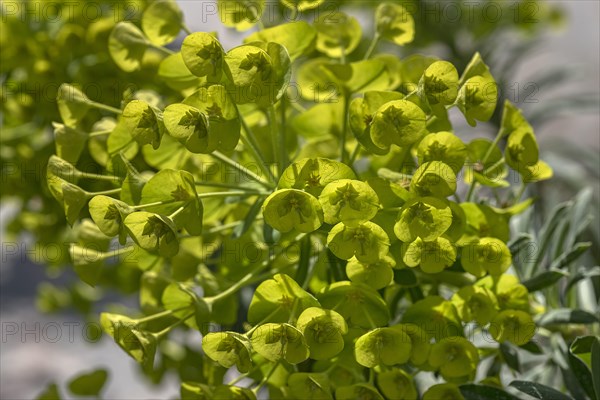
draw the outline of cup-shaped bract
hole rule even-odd
[[[275,361],[284,360],[292,364],[297,364],[306,360],[309,356],[309,350],[303,335],[298,329],[291,325],[286,323],[267,323],[260,326],[252,333],[251,342],[253,350],[270,361]]]
[[[404,204],[399,213],[398,220],[394,227],[394,233],[401,241],[409,243],[414,241],[417,237],[425,241],[430,241],[434,240],[448,230],[452,223],[452,212],[448,203],[444,200],[432,197],[424,197],[410,200]]]
[[[416,142],[424,134],[426,125],[426,115],[423,110],[413,103],[407,100],[395,100],[382,105],[373,116],[370,129],[371,141],[378,147],[382,149],[389,149],[392,143],[401,146],[408,146]]]
[[[236,47],[227,52],[225,56],[226,72],[230,85],[228,90],[232,95],[234,102],[238,104],[255,103],[265,107],[274,104],[283,94],[289,83],[291,71],[291,61],[286,48],[276,42],[253,42],[249,44]]]
[[[410,188],[417,196],[432,196],[441,198],[445,198],[455,193],[457,182],[456,174],[450,166],[440,161],[430,161],[420,165],[415,172],[411,181]]]
[[[390,2],[384,2],[379,4],[375,12],[375,22],[377,35],[382,38],[391,41],[396,44],[401,46],[409,43],[413,41],[415,34],[414,20],[412,14],[401,5]]]
[[[250,342],[245,336],[235,332],[212,332],[203,337],[202,342],[202,348],[206,355],[218,363],[225,368],[230,368],[235,365],[240,373],[244,373],[248,372],[252,365],[250,354]]]
[[[322,373],[315,373],[297,372],[290,375],[287,382],[290,390],[294,398],[316,400],[332,400],[331,386],[328,374]]]
[[[359,44],[362,34],[362,30],[360,24],[355,18],[344,13],[336,9],[333,13],[323,14],[316,20],[314,25],[317,30],[317,39],[316,46],[317,50],[332,58],[339,58],[343,55],[348,55],[354,51]]]
[[[446,337],[463,335],[463,324],[454,305],[449,301],[439,296],[427,296],[426,298],[416,302],[407,309],[402,318],[402,323],[408,323],[413,324],[424,331],[428,336],[439,340]]]
[[[354,257],[349,260],[346,266],[346,273],[348,277],[352,282],[363,283],[377,290],[387,287],[393,280],[394,276],[392,268],[397,264],[391,256],[386,256],[381,259],[373,263],[365,263],[360,261]]]
[[[527,312],[519,310],[504,310],[497,314],[490,324],[489,330],[495,340],[501,343],[508,341],[518,346],[523,345],[530,341],[534,335],[536,330],[536,325],[531,316]]]
[[[406,372],[400,369],[394,369],[382,372],[377,375],[377,384],[384,396],[389,399],[416,400],[419,396],[412,377]]]
[[[386,327],[374,329],[368,332],[358,338],[355,344],[355,358],[358,363],[368,368],[372,368],[379,365],[384,365],[391,366],[408,362],[411,352],[411,340],[409,336],[400,330]]]
[[[329,224],[335,224],[341,222],[348,226],[356,226],[373,218],[379,209],[379,200],[375,191],[366,183],[358,180],[344,179],[340,179],[328,184],[324,188],[319,197],[319,201],[322,205],[325,222]]]
[[[473,243],[465,245],[461,251],[461,262],[464,269],[468,272],[478,277],[481,277],[488,273],[495,276],[503,274],[510,266],[512,262],[510,251],[505,243],[496,238],[484,237]]]
[[[355,256],[359,261],[367,263],[375,262],[381,259],[388,253],[390,244],[389,238],[384,230],[378,225],[372,222],[368,221],[356,226],[349,226],[341,222],[334,226],[330,231],[327,237],[327,245],[334,255],[341,259],[348,260]]]
[[[469,322],[474,321],[481,326],[485,325],[493,319],[497,312],[497,301],[495,296],[492,291],[482,286],[465,286],[454,293],[451,299],[457,310],[459,315],[464,322]]]
[[[414,324],[410,323],[404,323],[391,326],[391,328],[401,331],[409,337],[411,341],[411,348],[410,361],[413,365],[418,366],[425,364],[427,362],[431,345],[430,338],[425,331]]]
[[[436,61],[429,66],[424,72],[419,83],[419,88],[422,94],[430,105],[433,106],[440,104],[445,106],[454,103],[458,94],[458,82],[459,78],[458,73],[453,64],[447,61]]]
[[[208,124],[208,135],[211,143],[215,142],[215,148],[220,151],[225,152],[233,151],[237,145],[240,137],[241,124],[238,115],[237,107],[225,86],[214,84],[208,87],[202,87],[185,98],[182,103],[197,109],[206,116]]]
[[[156,115],[160,112],[143,100],[131,100],[125,107],[119,123],[123,125],[130,134],[133,139],[140,145],[151,144],[156,150],[160,145],[162,134],[161,123]]]
[[[322,225],[324,217],[322,207],[318,200],[310,194],[300,190],[294,189],[282,189],[274,192],[266,199],[262,207],[264,217],[266,222],[272,227],[281,232],[288,232],[294,229],[300,232],[308,233],[316,230]]]
[[[88,201],[88,194],[78,186],[71,183],[55,175],[49,174],[47,177],[48,188],[55,199],[62,204],[68,224],[72,226],[78,219],[81,211]]]
[[[202,234],[202,226],[203,206],[197,195],[194,178],[189,172],[180,170],[167,169],[163,169],[150,178],[144,185],[142,189],[140,202],[143,204],[156,204],[145,208],[146,211],[153,212],[158,214],[169,215],[175,212],[182,206],[183,210],[175,215],[174,220],[176,225],[183,228],[191,235],[196,236]]]
[[[466,380],[473,376],[479,362],[479,357],[477,348],[468,340],[463,337],[446,337],[433,345],[429,357],[429,364],[433,367],[439,370],[441,375],[447,380]]]
[[[390,316],[389,310],[384,301],[376,290],[368,286],[357,283],[352,283],[348,281],[336,282],[324,288],[322,292],[318,294],[318,299],[325,308],[333,309],[341,315],[349,322],[364,328],[371,328],[373,325],[378,326],[383,326],[388,323]]]
[[[174,257],[179,251],[179,244],[176,227],[173,221],[166,216],[143,211],[139,211],[130,214],[124,219],[124,224],[129,234],[132,238],[141,248],[158,254],[165,257]]]
[[[244,39],[244,43],[250,43],[258,41],[267,42],[276,42],[282,45],[287,49],[290,58],[292,62],[303,55],[307,55],[314,50],[316,43],[317,32],[314,26],[310,25],[304,21],[292,21],[255,32]]]
[[[292,314],[298,315],[306,309],[310,307],[318,307],[319,303],[314,297],[303,289],[291,278],[287,275],[283,274],[276,274],[272,278],[261,283],[257,288],[248,309],[248,321],[252,324],[258,323],[266,319],[270,322],[287,322]]]
[[[461,77],[459,83],[460,87],[456,103],[470,125],[475,126],[477,121],[487,121],[491,118],[496,107],[498,95],[498,87],[486,64],[483,61],[479,53],[476,53],[466,68]]]
[[[366,91],[363,98],[358,97],[352,100],[349,107],[349,125],[354,135],[361,145],[368,151],[374,154],[381,155],[386,154],[389,150],[389,146],[383,149],[374,144],[371,138],[370,131],[374,115],[380,107],[389,102],[402,99],[402,95],[398,92],[378,91]]]
[[[371,384],[365,383],[357,383],[350,386],[342,386],[337,388],[335,392],[335,400],[352,400],[359,399],[380,400],[384,400],[384,398],[381,394],[376,387]]]
[[[83,92],[74,86],[63,82],[58,89],[57,96],[57,104],[60,116],[64,124],[72,128],[76,128],[80,122],[90,109],[89,99]]]
[[[417,148],[417,153],[419,164],[422,165],[431,161],[440,161],[447,165],[456,173],[460,171],[466,161],[467,155],[467,148],[460,138],[449,132],[443,131],[431,134],[424,137],[419,144]]]
[[[86,141],[88,137],[86,133],[79,129],[55,122],[52,122],[54,132],[53,130],[56,152],[57,156],[73,164],[77,163],[83,150],[84,150]]]
[[[126,72],[133,72],[142,69],[144,58],[147,51],[150,45],[149,41],[139,28],[136,27],[133,23],[127,21],[117,23],[112,30],[109,37],[108,48],[111,57],[120,69]]]
[[[135,321],[125,316],[103,312],[100,316],[100,323],[103,330],[128,354],[145,368],[151,368],[153,364],[156,351],[157,340],[154,334],[139,329]]]
[[[124,220],[128,215],[134,211],[128,204],[110,197],[102,195],[92,197],[88,205],[90,214],[92,218],[100,230],[107,236],[112,237],[119,235],[119,240],[121,244],[125,244],[127,233],[124,224]]]
[[[509,309],[527,311],[529,308],[529,293],[526,287],[520,283],[518,278],[516,276],[507,274],[502,274],[498,276],[489,275],[476,282],[475,285],[484,287],[490,290],[495,294],[499,309],[504,310]]]
[[[533,130],[526,127],[522,127],[512,132],[508,137],[506,145],[505,155],[506,163],[512,168],[518,172],[524,171],[526,167],[531,167],[538,163],[539,159],[539,151],[537,142]]]
[[[317,197],[320,195],[324,187],[333,182],[343,179],[349,180],[357,178],[352,169],[345,164],[337,161],[319,157],[317,158],[306,158],[294,162],[284,170],[278,184],[278,188],[283,189],[294,189],[303,190]]]
[[[456,261],[456,248],[449,240],[443,237],[438,237],[431,241],[424,241],[419,237],[409,244],[403,256],[403,261],[407,266],[412,267],[420,266],[422,271],[429,274],[436,274],[451,266]]]
[[[163,114],[163,120],[165,127],[169,134],[180,142],[192,153],[210,153],[216,149],[218,139],[212,135],[209,135],[209,124],[207,116],[195,107],[179,103],[175,103],[166,107]]]
[[[161,0],[150,3],[143,13],[141,21],[142,29],[150,41],[154,44],[160,46],[170,43],[177,37],[183,26],[183,13],[175,0]]]
[[[310,351],[310,358],[317,360],[324,360],[332,358],[341,352],[344,347],[344,341],[343,337],[347,332],[348,328],[346,322],[342,316],[335,311],[315,307],[311,307],[304,310],[298,318],[296,326],[303,334]]]
[[[188,69],[195,75],[202,78],[206,78],[207,82],[216,83],[220,82],[223,73],[224,59],[224,51],[220,43],[212,34],[203,32],[195,32],[185,38],[182,44],[181,51],[181,56]]]

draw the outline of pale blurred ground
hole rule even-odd
[[[137,365],[112,342],[104,340],[96,344],[89,344],[82,334],[83,323],[71,315],[49,316],[40,315],[33,305],[36,286],[45,278],[40,266],[33,265],[20,257],[6,260],[3,253],[0,265],[0,288],[2,336],[0,359],[0,398],[6,400],[31,399],[43,389],[48,382],[55,381],[64,387],[66,381],[78,373],[100,367],[110,369],[110,379],[103,396],[108,399],[165,399],[178,397],[178,388],[173,379],[167,379],[164,385],[159,388],[146,384],[137,372]],[[598,90],[600,85],[600,33],[599,29],[600,11],[600,1],[558,1],[568,13],[568,26],[564,32],[548,35],[543,49],[518,73],[528,77],[532,70],[555,65],[573,66],[582,73],[583,78],[578,80],[573,89]],[[583,115],[565,115],[538,132],[543,157],[545,150],[557,139],[569,138],[589,148],[600,150],[600,118],[597,111]],[[187,21],[192,30],[218,31],[222,39],[236,41],[238,35],[230,33],[215,20],[202,27],[200,2],[192,0],[180,1]],[[36,323],[40,325],[37,331],[40,337],[38,343],[33,333],[21,338],[21,333],[9,335],[11,327],[34,329]],[[541,92],[537,94],[541,102],[561,94]],[[62,337],[54,343],[43,338],[51,339],[55,337],[56,327],[56,323],[62,329]],[[68,323],[79,323],[70,341]],[[10,211],[9,205],[4,204],[0,210],[2,215]],[[522,76],[517,76],[514,81],[519,81]]]

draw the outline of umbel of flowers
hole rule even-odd
[[[510,271],[511,261],[509,219],[532,204],[509,186],[508,175],[520,176],[521,186],[550,177],[553,171],[540,159],[533,129],[513,103],[503,103],[501,128],[494,139],[478,138],[465,142],[449,121],[449,112],[460,112],[470,126],[489,120],[497,107],[497,85],[479,53],[462,72],[445,60],[421,56],[372,55],[380,40],[403,46],[415,37],[412,16],[398,4],[382,3],[376,8],[374,42],[362,59],[355,51],[363,35],[356,19],[338,11],[335,24],[321,17],[312,22],[296,21],[261,29],[247,36],[241,45],[227,50],[214,33],[188,31],[175,2],[157,2],[149,6],[142,19],[142,30],[129,21],[116,24],[109,38],[109,50],[116,65],[132,74],[154,62],[156,75],[180,95],[176,98],[149,91],[130,92],[118,109],[95,102],[71,84],[61,85],[57,102],[63,121],[55,124],[56,154],[48,161],[48,188],[63,207],[75,238],[70,250],[76,273],[89,285],[108,285],[131,278],[140,280],[140,316],[102,313],[102,329],[150,375],[168,358],[164,345],[175,326],[202,332],[201,369],[181,380],[181,398],[253,398],[265,386],[274,398],[305,399],[418,399],[414,375],[432,372],[441,382],[424,392],[423,399],[463,398],[457,385],[475,381],[481,360],[497,355],[497,343],[527,346],[536,332],[529,292]],[[257,21],[244,14],[226,14],[225,24],[244,31]],[[318,7],[319,1],[281,2],[299,13]],[[188,33],[177,52],[162,46],[173,41],[182,29]],[[222,376],[228,368],[237,368],[241,377],[225,384]],[[87,171],[82,160],[91,158],[104,169],[102,173]],[[487,195],[502,192],[509,200],[500,204]],[[244,307],[238,293],[255,288]],[[252,388],[238,385],[243,376],[253,380]],[[487,340],[485,348],[474,345],[476,339]]]

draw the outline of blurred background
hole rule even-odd
[[[102,307],[113,302],[134,306],[137,300],[125,290],[99,292],[80,282],[69,267],[64,245],[68,240],[63,219],[54,218],[62,212],[44,188],[43,165],[53,151],[51,122],[58,119],[52,91],[64,82],[94,83],[108,97],[103,100],[108,104],[115,103],[124,88],[114,86],[118,81],[143,86],[149,77],[142,72],[133,76],[119,72],[106,53],[106,31],[89,10],[88,17],[72,20],[44,11],[44,2],[2,1],[0,76],[2,83],[1,145],[2,171],[0,222],[2,249],[0,268],[0,320],[2,325],[0,399],[27,399],[36,397],[50,381],[63,384],[76,373],[104,366],[111,374],[104,396],[110,399],[176,398],[179,389],[177,381],[167,374],[156,387],[140,374],[138,365],[108,339],[99,337],[95,320]],[[584,263],[598,266],[600,236],[598,218],[600,200],[600,118],[598,104],[600,81],[600,2],[585,0],[540,2],[546,13],[537,22],[524,27],[509,21],[488,22],[477,13],[473,21],[452,17],[444,12],[450,2],[438,2],[439,16],[417,17],[417,41],[409,47],[394,51],[402,58],[415,53],[436,55],[452,60],[460,72],[476,50],[480,51],[504,89],[500,93],[521,108],[536,130],[542,157],[554,168],[555,178],[536,185],[532,194],[539,197],[535,211],[540,222],[554,205],[572,198],[583,190],[595,219],[585,237],[594,243]],[[223,43],[232,47],[248,34],[229,30],[221,25],[216,15],[205,17],[207,1],[179,0],[187,24],[192,31],[217,31]],[[336,2],[361,21],[363,32],[371,32],[372,2]],[[186,339],[191,348],[199,348],[199,333]],[[498,115],[487,129],[496,131],[500,120]],[[134,10],[143,2],[131,3]],[[23,12],[26,3],[32,12]],[[76,299],[79,309],[72,307]]]

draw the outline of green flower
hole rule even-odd
[[[476,321],[479,325],[483,326],[490,322],[496,313],[497,303],[495,296],[490,290],[482,286],[465,286],[453,295],[451,301],[455,306],[462,320],[466,322]]]
[[[434,368],[438,369],[443,378],[447,380],[459,380],[473,376],[479,362],[479,357],[477,349],[471,342],[462,337],[446,337],[433,345],[429,357],[429,364]]]
[[[294,162],[284,170],[278,184],[278,189],[294,189],[303,190],[318,198],[325,186],[333,182],[344,179],[354,179],[355,175],[351,168],[340,162],[324,158],[307,158]]]
[[[323,360],[333,357],[342,351],[344,347],[344,341],[343,337],[347,332],[348,328],[345,320],[340,314],[332,310],[327,310],[316,307],[312,307],[303,311],[299,317],[296,326],[303,334],[310,350],[311,358],[317,360]]]
[[[401,209],[398,216],[398,220],[394,227],[394,233],[402,242],[412,242],[419,237],[425,241],[431,241],[440,236],[452,225],[452,212],[446,201],[432,197],[423,197],[408,201]]]
[[[377,383],[381,391],[387,399],[396,400],[416,400],[418,397],[418,393],[414,384],[413,378],[406,372],[400,369],[394,369],[377,374]]]
[[[416,325],[411,323],[401,323],[403,324],[398,324],[391,327],[393,329],[400,330],[410,337],[411,343],[411,349],[410,360],[413,365],[418,366],[427,362],[431,346],[429,337],[424,330],[423,330]]]
[[[387,328],[378,328],[370,331],[358,338],[355,344],[355,357],[357,362],[365,367],[372,368],[379,365],[386,365],[390,366],[398,364],[404,364],[409,360],[412,346],[410,337],[401,330],[385,327]]]
[[[251,340],[252,348],[260,355],[271,361],[278,361],[282,359],[292,364],[297,364],[307,359],[309,355],[309,350],[303,335],[298,329],[286,323],[279,324],[275,323],[267,323],[259,327],[252,333]]]
[[[535,334],[536,326],[531,316],[526,312],[518,310],[504,310],[497,314],[497,315],[492,321],[489,330],[495,340],[501,343],[507,341],[511,342],[517,345],[523,345],[530,341]]]
[[[418,145],[417,149],[417,153],[419,164],[423,164],[432,161],[440,161],[451,167],[456,174],[463,166],[467,157],[467,147],[460,139],[452,133],[443,131],[425,136]]]
[[[349,260],[346,266],[346,273],[351,281],[356,282],[363,283],[376,289],[381,289],[389,285],[393,280],[393,271],[392,269],[396,263],[394,259],[388,256],[386,256],[379,260],[373,263],[363,263],[354,257]]]
[[[489,237],[479,239],[476,243],[465,245],[461,252],[461,262],[464,270],[478,277],[482,277],[487,273],[494,276],[500,275],[506,271],[510,266],[512,262],[510,251],[505,243],[498,239]]]
[[[421,165],[415,172],[410,184],[411,191],[418,196],[432,196],[441,198],[445,198],[455,193],[456,189],[456,174],[450,166],[440,161],[428,161]]]
[[[300,190],[292,189],[283,189],[275,192],[266,199],[262,207],[265,221],[274,228],[282,232],[288,232],[295,228],[297,231],[306,233],[314,231],[322,225],[323,221],[323,212],[320,202],[313,196]]]
[[[490,290],[495,294],[500,310],[512,309],[526,311],[529,309],[529,293],[526,287],[520,283],[516,276],[507,274],[503,274],[499,276],[486,276],[475,283],[475,285],[484,287]]]
[[[319,198],[324,213],[325,221],[330,224],[334,224],[341,222],[349,226],[356,226],[373,218],[379,209],[379,200],[376,193],[368,184],[361,181],[346,179],[340,179],[325,186]]]
[[[368,221],[357,226],[348,226],[341,222],[333,227],[329,233],[327,239],[327,245],[334,255],[342,259],[348,260],[355,256],[359,261],[367,263],[377,262],[381,259],[388,253],[390,244],[388,236],[382,228],[373,222]]]
[[[445,300],[439,296],[429,296],[424,299],[417,301],[406,310],[402,318],[402,323],[410,323],[415,325],[426,333],[429,337],[433,337],[437,340],[447,337],[463,335],[463,325],[456,309],[452,302]]]
[[[427,243],[420,238],[415,239],[415,241],[409,244],[403,256],[403,261],[407,266],[412,267],[420,266],[421,270],[426,273],[433,274],[438,273],[442,271],[453,264],[456,259],[456,250],[453,244],[447,238],[439,237]]]
[[[235,332],[217,332],[210,333],[203,337],[202,344],[202,348],[205,354],[213,360],[217,362],[224,368],[229,368],[235,365],[241,373],[248,372],[252,364],[250,356],[250,345],[249,341],[246,337]]]

